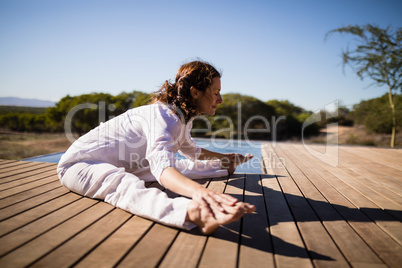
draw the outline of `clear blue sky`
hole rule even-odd
[[[274,99],[287,100],[308,110],[315,111],[336,100],[349,107],[363,100],[380,96],[386,92],[387,88],[368,87],[371,81],[361,81],[347,66],[344,73],[340,56],[342,48],[353,47],[355,39],[335,35],[324,41],[325,34],[330,30],[351,24],[364,24],[371,23],[383,27],[389,26],[402,27],[402,0],[332,0],[218,1],[190,1],[68,0],[0,0],[0,98],[9,96],[57,101],[67,94],[74,95],[95,92],[104,92],[114,94],[136,90],[153,93],[167,79],[173,79],[178,67],[184,62],[198,57],[210,62],[223,71],[222,93],[235,92],[256,97],[263,101]]]

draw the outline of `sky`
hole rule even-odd
[[[288,101],[307,110],[315,111],[338,101],[340,105],[350,108],[361,101],[381,96],[389,90],[384,87],[370,86],[373,81],[359,79],[351,68],[342,66],[341,52],[347,48],[353,49],[357,39],[343,35],[333,35],[325,39],[326,32],[347,25],[375,24],[381,27],[402,27],[402,0],[283,0],[267,1],[241,0],[188,1],[70,0],[0,0],[0,97],[15,97],[57,101],[68,94],[72,96],[96,92],[116,94],[137,90],[149,93],[158,90],[165,80],[172,80],[181,64],[198,58],[211,63],[222,72],[222,93],[238,93],[255,97],[263,101],[276,99]]]

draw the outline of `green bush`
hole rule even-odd
[[[368,131],[376,133],[386,134],[391,132],[392,128],[392,120],[391,109],[389,105],[388,94],[384,94],[382,97],[376,98],[360,102],[360,103],[354,106],[353,116],[356,123],[364,125]],[[395,96],[395,104],[396,110],[397,126],[401,124],[402,120],[402,97],[400,94]]]

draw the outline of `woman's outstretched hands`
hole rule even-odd
[[[202,206],[209,207],[213,208],[220,211],[225,211],[225,206],[234,206],[238,201],[237,199],[229,195],[215,192],[201,186],[201,187],[196,190],[192,195],[192,199]]]
[[[196,223],[204,233],[209,233],[216,229],[219,225],[228,223],[239,220],[245,213],[251,213],[255,211],[255,206],[245,203],[239,201],[235,198],[229,195],[213,191],[204,187],[198,183],[184,176],[173,167],[168,167],[163,172],[160,179],[162,185],[174,192],[184,196],[192,198],[187,211],[187,220]]]
[[[222,166],[223,168],[228,170],[229,175],[233,174],[237,166],[248,161],[253,158],[253,155],[249,154],[244,155],[235,153],[228,153],[223,155],[225,155],[225,157],[221,159],[222,163]]]
[[[189,206],[188,214],[188,218],[197,225],[204,234],[209,234],[221,225],[230,223],[239,220],[245,213],[249,214],[255,212],[255,206],[247,203],[240,202],[235,198],[229,195],[215,192],[204,188],[203,189],[199,188],[193,195],[192,206]]]

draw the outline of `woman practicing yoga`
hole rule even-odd
[[[229,195],[212,191],[191,179],[227,176],[233,173],[236,166],[251,159],[252,155],[230,154],[223,154],[200,148],[191,137],[190,133],[194,117],[203,114],[214,115],[218,105],[222,103],[220,73],[210,64],[200,61],[193,61],[181,66],[177,73],[174,84],[166,81],[160,90],[154,93],[150,104],[132,109],[100,125],[75,141],[62,157],[58,166],[58,174],[62,184],[70,190],[85,196],[102,200],[126,211],[164,224],[189,230],[197,226],[206,234],[212,233],[220,225],[238,220],[246,213],[252,213],[256,208],[252,205],[241,202]],[[144,182],[156,181],[166,188],[183,197],[169,198],[164,192],[154,188],[146,188]],[[188,159],[176,160],[175,152],[179,152]]]

